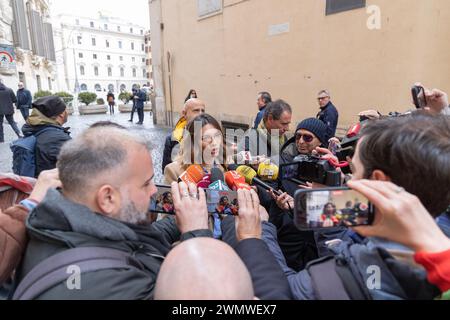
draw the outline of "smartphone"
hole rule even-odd
[[[424,87],[420,86],[413,86],[411,92],[412,90],[412,93],[413,101],[417,109],[421,109],[426,107],[427,106],[427,102],[425,94],[425,90]]]
[[[294,221],[297,228],[302,230],[309,229],[317,229],[342,227],[367,226],[373,224],[375,210],[373,205],[369,202],[367,198],[352,189],[344,187],[332,188],[309,190],[300,190],[295,193]]]
[[[157,191],[151,198],[149,211],[153,213],[157,213],[168,214],[174,215],[175,214],[172,194],[170,186],[156,185]]]
[[[231,191],[222,191],[207,189],[205,189],[208,212],[211,214],[216,213],[224,215],[237,215],[239,207],[238,208],[237,192]],[[173,215],[175,214],[174,209],[173,199],[170,186],[156,185],[157,191],[151,198],[149,211],[153,213],[157,213]]]
[[[207,203],[208,213],[212,214],[216,213],[222,215],[238,215],[239,208],[237,196],[237,192],[233,191],[222,191],[216,190],[206,189],[206,199]]]

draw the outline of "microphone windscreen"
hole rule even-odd
[[[207,189],[211,184],[211,176],[212,175],[208,174],[203,177],[203,178],[197,185],[198,188]]]
[[[273,164],[267,163],[262,163],[259,165],[258,172],[258,176],[262,179],[266,181],[275,181],[278,179],[279,173],[279,167]]]
[[[247,166],[239,166],[236,171],[240,174],[245,178],[247,184],[251,184],[253,183],[253,179],[255,178],[257,174],[256,171],[251,168]]]
[[[199,165],[192,165],[187,168],[187,170],[180,176],[180,180],[183,181],[188,184],[188,183],[192,183],[196,185],[202,180],[206,173],[204,172],[203,168]]]

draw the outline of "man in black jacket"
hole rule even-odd
[[[317,116],[317,118],[326,124],[328,128],[327,131],[327,140],[331,139],[331,138],[335,137],[339,118],[339,114],[336,108],[331,101],[330,93],[326,90],[321,90],[318,95],[318,100],[320,107],[320,111]]]
[[[65,104],[61,98],[53,96],[49,96],[36,100],[33,104],[33,110],[31,115],[22,129],[23,135],[28,136],[35,135],[40,133],[37,137],[35,154],[36,158],[36,178],[43,170],[50,170],[56,168],[58,155],[64,143],[71,139],[68,130],[61,126],[68,121],[68,115]],[[46,132],[39,133],[44,130]]]
[[[178,196],[177,219],[173,217],[162,220],[151,225],[147,224],[147,215],[150,197],[157,191],[153,181],[154,173],[150,149],[146,141],[124,129],[108,127],[98,127],[89,129],[63,147],[58,164],[59,174],[62,185],[61,191],[51,189],[44,199],[29,216],[27,226],[30,239],[18,276],[20,281],[42,261],[54,255],[73,248],[99,247],[115,249],[129,255],[129,261],[133,262],[128,268],[112,267],[97,271],[80,273],[80,286],[70,288],[65,281],[40,293],[36,298],[43,300],[57,299],[68,300],[101,300],[105,299],[128,300],[141,300],[152,299],[156,278],[162,262],[174,243],[196,237],[211,237],[212,233],[208,230],[206,202],[202,203],[188,191],[186,186],[181,186]]]
[[[3,122],[4,116],[19,138],[21,137],[20,131],[14,119],[14,105],[12,105],[18,101],[12,89],[8,88],[3,84],[0,78],[0,143],[4,142]]]
[[[27,121],[27,120],[29,116],[29,109],[31,108],[32,104],[32,97],[31,92],[24,87],[24,83],[23,82],[19,82],[18,86],[17,97],[17,104],[16,102],[17,107],[20,111],[25,121]]]
[[[188,241],[171,252],[162,266],[156,285],[156,300],[251,300],[257,298],[264,300],[288,300],[293,297],[286,278],[266,244],[261,240],[262,234],[261,219],[267,219],[267,214],[264,210],[260,209],[258,197],[254,191],[240,190],[238,194],[239,206],[239,215],[235,218],[227,219],[227,232],[229,237],[226,241],[235,249],[234,253],[230,246],[213,239],[198,239]]]

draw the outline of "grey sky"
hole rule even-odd
[[[78,0],[74,1],[60,0],[51,0],[51,11],[53,15],[62,14],[62,13],[94,18],[98,17],[98,12],[100,11],[107,15],[121,18],[137,24],[148,29],[150,28],[149,15],[148,0],[129,0],[125,1],[113,0]]]

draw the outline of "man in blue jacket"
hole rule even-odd
[[[25,121],[27,121],[27,120],[29,116],[29,109],[31,108],[32,102],[32,97],[31,92],[24,87],[24,83],[23,82],[19,82],[18,86],[17,97],[17,101],[16,106],[17,104],[17,109],[19,109]]]
[[[136,123],[139,125],[143,125],[144,119],[144,104],[146,100],[146,96],[145,91],[141,90],[139,86],[137,86],[133,92],[134,96],[134,99],[135,107],[137,111],[139,119],[139,122]]]
[[[327,140],[331,139],[331,138],[335,137],[338,124],[339,114],[336,108],[333,104],[330,99],[330,94],[328,90],[321,90],[318,95],[318,100],[320,107],[320,111],[317,116],[317,118],[326,124],[328,128],[327,131]]]

